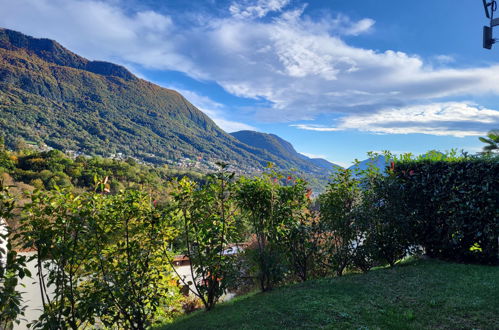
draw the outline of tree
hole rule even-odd
[[[179,192],[175,195],[176,207],[183,238],[183,247],[190,263],[192,283],[183,278],[179,279],[186,285],[192,284],[195,289],[190,291],[201,300],[206,310],[211,310],[228,288],[236,279],[238,274],[235,257],[226,253],[230,244],[238,240],[236,222],[237,210],[234,198],[234,185],[233,181],[234,173],[226,172],[226,164],[221,164],[221,171],[210,176],[207,184],[200,186],[189,179],[185,177],[179,183]]]
[[[257,267],[257,277],[262,291],[270,290],[288,275],[290,271],[303,281],[307,279],[310,269],[310,260],[315,248],[316,237],[314,236],[315,224],[315,218],[309,211],[311,191],[307,187],[307,182],[300,179],[293,180],[291,176],[286,177],[272,170],[262,176],[250,179],[242,177],[238,183],[238,202],[245,218],[251,225],[251,229],[256,241],[256,249],[247,251]]]
[[[149,195],[143,192],[129,189],[113,195],[108,194],[109,186],[106,179],[98,182],[96,192],[77,194],[56,187],[55,191],[36,191],[31,197],[31,203],[25,206],[21,237],[25,248],[36,249],[37,271],[44,311],[33,327],[47,329],[81,329],[94,324],[97,320],[109,328],[145,329],[152,325],[160,310],[175,303],[177,286],[172,279],[172,270],[163,253],[164,248],[172,241],[175,232],[161,210],[155,207]]]
[[[495,153],[499,152],[499,129],[495,129],[490,131],[489,131],[486,138],[484,137],[479,137],[480,141],[486,144],[483,148],[482,154],[488,154]]]
[[[288,230],[288,234],[286,235],[287,249],[287,253],[290,265],[295,275],[303,282],[307,280],[317,263],[315,259],[318,255],[320,239],[320,219],[317,212],[309,209],[304,209],[296,215],[291,228]]]
[[[286,258],[285,266],[301,281],[307,281],[314,265],[314,257],[318,251],[319,233],[320,226],[318,214],[312,210],[311,206],[312,202],[311,198],[312,190],[307,187],[308,183],[301,179],[288,176],[282,177],[277,186],[277,201],[274,207],[274,217],[278,220],[273,223],[278,227],[274,229],[278,234],[274,243],[275,247],[279,249]],[[278,176],[276,172],[273,176]]]
[[[178,288],[173,276],[173,271],[164,252],[172,241],[176,233],[169,218],[162,209],[156,207],[148,194],[135,190],[129,189],[114,195],[104,194],[92,195],[86,208],[86,212],[91,224],[90,228],[94,238],[89,241],[93,248],[88,262],[89,278],[84,284],[86,294],[85,301],[106,326],[140,330],[149,328],[158,316],[170,307],[176,304],[178,297]],[[104,192],[109,188],[104,181],[99,189]]]
[[[34,323],[34,328],[68,328],[77,329],[87,322],[93,322],[93,310],[86,308],[80,286],[87,274],[84,268],[93,247],[90,242],[92,235],[85,215],[86,207],[85,200],[79,196],[56,187],[55,191],[36,191],[32,194],[30,203],[25,205],[21,228],[23,248],[36,250],[37,279],[40,286],[43,312],[38,321]]]
[[[279,200],[279,186],[277,177],[270,175],[266,175],[255,179],[241,178],[238,183],[238,188],[237,197],[239,205],[243,211],[244,217],[251,223],[252,231],[255,236],[257,247],[256,251],[248,251],[250,258],[257,264],[257,276],[261,291],[270,291],[283,277],[284,272],[282,251],[279,249],[278,242],[281,236],[279,222],[280,220],[277,212]]]
[[[26,267],[26,257],[18,255],[16,251],[12,248],[12,244],[8,237],[13,238],[11,234],[11,229],[4,220],[12,217],[12,212],[15,206],[6,186],[5,188],[1,180],[0,183],[0,275],[0,329],[8,329],[12,326],[14,322],[19,323],[19,316],[23,316],[26,307],[23,303],[21,294],[17,288],[20,279],[31,275],[29,271]]]
[[[332,177],[325,193],[322,194],[319,199],[322,231],[321,258],[323,265],[327,270],[330,269],[334,271],[340,277],[352,260],[356,246],[355,242],[358,241],[358,232],[355,225],[356,217],[356,210],[361,201],[361,181],[348,169],[339,169]]]

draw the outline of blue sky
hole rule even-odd
[[[338,0],[318,1],[278,0],[178,1],[156,0],[0,0],[0,26],[17,30],[30,35],[55,39],[71,50],[90,59],[106,60],[122,64],[141,77],[165,87],[176,89],[228,131],[251,129],[276,134],[291,142],[300,153],[322,157],[342,165],[348,165],[356,158],[363,159],[368,151],[390,150],[396,153],[411,152],[417,154],[433,149],[444,150],[455,148],[476,152],[482,147],[477,137],[499,126],[499,45],[491,51],[482,49],[482,26],[487,23],[480,0],[397,1],[393,0]]]

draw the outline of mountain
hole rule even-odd
[[[331,172],[339,165],[331,163],[324,159],[318,158],[310,158],[297,152],[289,142],[275,135],[247,130],[230,133],[233,136],[243,143],[256,148],[261,149],[279,157],[280,161],[283,162],[280,166],[287,168],[294,168],[310,172],[323,173],[325,169]]]
[[[383,172],[387,166],[389,166],[388,160],[386,160],[385,156],[382,155],[378,155],[373,158],[369,158],[359,162],[358,164],[355,164],[349,167],[350,170],[355,171],[353,172],[367,170],[370,166],[374,166],[378,168],[379,170]]]
[[[331,170],[329,169],[334,168],[341,167],[341,166],[330,162],[324,159],[320,158],[311,158],[304,156],[309,159],[310,162],[321,168]]]
[[[265,150],[244,143],[223,131],[208,117],[176,91],[166,89],[136,77],[122,66],[102,61],[91,61],[71,52],[53,40],[34,38],[12,30],[0,29],[0,134],[4,134],[6,144],[11,147],[22,141],[32,144],[47,145],[52,148],[80,153],[108,156],[114,154],[130,156],[152,163],[163,163],[169,160],[180,160],[184,158],[223,161],[239,165],[243,170],[261,168],[270,161],[284,168],[294,164],[286,159],[287,155],[273,154],[274,150]],[[306,171],[309,167],[304,165],[300,169]]]

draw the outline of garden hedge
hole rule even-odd
[[[499,228],[499,162],[497,158],[487,158],[476,157],[452,161],[444,161],[420,160],[397,162],[393,168],[396,176],[401,179],[407,207],[411,212],[412,229],[415,243],[422,246],[428,256],[461,262],[476,262],[486,264],[497,264],[499,260],[499,248],[498,244]]]

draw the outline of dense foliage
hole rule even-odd
[[[177,294],[180,285],[186,286],[207,310],[212,310],[223,295],[244,285],[268,291],[281,284],[321,277],[342,275],[347,271],[368,271],[375,266],[394,265],[406,256],[422,251],[433,257],[467,262],[496,263],[498,256],[498,160],[490,156],[471,157],[430,153],[416,160],[407,155],[398,159],[387,153],[383,159],[394,159],[387,168],[376,168],[376,154],[366,167],[336,171],[325,192],[314,201],[306,181],[291,175],[284,175],[269,167],[266,173],[257,177],[237,177],[225,167],[197,182],[186,177],[179,179],[169,176],[166,170],[137,164],[132,159],[127,162],[82,157],[71,159],[56,151],[17,153],[0,150],[6,170],[19,180],[26,176],[41,180],[40,188],[30,194],[27,203],[18,205],[21,224],[13,237],[23,248],[36,250],[37,277],[42,286],[43,314],[33,325],[40,328],[64,327],[78,329],[97,322],[106,326],[142,329],[162,319],[170,318],[178,312],[183,299]],[[193,282],[179,276],[174,267],[174,254],[188,258]],[[15,206],[4,190],[2,216],[10,217]],[[11,290],[9,294],[18,314],[22,312],[22,304],[16,292]],[[22,259],[12,259],[19,261],[11,273],[15,280],[23,274]],[[61,181],[51,182],[53,175],[68,176],[68,185],[58,186]],[[98,174],[111,174],[119,179],[120,185],[113,185],[113,181]],[[16,315],[2,315],[9,323]],[[48,181],[42,180],[42,173],[53,173],[45,176]]]
[[[405,199],[404,203],[411,212],[413,221],[412,227],[416,242],[425,248],[427,254],[436,257],[455,261],[493,263],[498,262],[499,212],[499,163],[497,158],[489,157],[467,157],[451,160],[443,159],[439,160],[423,159],[415,161],[398,162],[395,167],[395,171],[403,186]]]
[[[0,173],[7,173],[16,181],[25,183],[42,190],[51,190],[57,187],[63,188],[93,190],[95,176],[111,178],[109,182],[111,192],[115,193],[126,187],[132,186],[141,187],[145,190],[160,192],[164,190],[167,182],[174,178],[181,178],[185,176],[199,182],[204,182],[206,174],[190,169],[181,169],[173,167],[144,165],[130,158],[126,160],[118,160],[99,157],[80,157],[72,158],[57,150],[45,151],[37,151],[29,149],[14,152],[5,150],[0,143]]]
[[[242,240],[237,227],[238,217],[234,196],[234,173],[225,172],[225,165],[223,165],[222,170],[212,176],[204,187],[200,187],[194,182],[186,178],[182,179],[179,184],[179,189],[175,194],[174,199],[178,216],[178,227],[181,233],[180,237],[183,241],[184,255],[189,258],[193,283],[188,283],[185,279],[181,278],[184,285],[192,284],[194,288],[191,292],[200,299],[207,310],[212,309],[220,298],[237,279],[239,270],[233,256],[227,253],[230,248],[230,244]]]
[[[350,170],[343,170],[334,175],[325,193],[321,195],[319,201],[322,227],[321,262],[326,269],[323,270],[326,274],[332,271],[337,275],[342,275],[346,267],[350,265],[357,245],[360,234],[357,229],[355,212],[361,200],[361,192],[360,181],[352,174]]]
[[[154,206],[148,194],[134,190],[126,190],[113,195],[105,194],[106,184],[105,180],[97,184],[97,191],[77,195],[66,190],[58,190],[47,192],[35,191],[31,197],[31,202],[24,207],[24,215],[19,235],[25,249],[36,250],[37,278],[40,284],[44,310],[38,321],[33,324],[34,328],[50,329],[61,328],[79,329],[98,322],[107,326],[115,326],[131,329],[145,329],[161,315],[171,310],[176,298],[176,286],[169,263],[163,251],[173,238],[174,230],[170,223],[171,219]]]
[[[284,184],[279,180],[284,178],[273,171],[261,177],[252,179],[242,178],[239,183],[237,199],[245,217],[251,226],[257,248],[247,251],[256,268],[257,277],[261,291],[268,291],[285,278],[286,271],[294,269],[294,273],[303,279],[307,278],[309,258],[310,258],[307,245],[299,245],[308,242],[310,232],[304,226],[312,225],[313,221],[308,221],[305,217],[310,195],[307,190],[306,183],[300,179],[294,179],[289,175]],[[300,250],[295,250],[295,247],[300,247]],[[299,254],[304,253],[305,257]]]
[[[405,187],[396,177],[391,169],[384,175],[378,173],[370,178],[367,189],[364,190],[361,204],[357,212],[357,226],[362,234],[354,260],[354,264],[364,271],[378,264],[388,264],[392,266],[410,252],[414,252],[413,225],[413,217],[405,202]]]
[[[19,255],[12,247],[10,227],[8,227],[4,221],[12,217],[15,203],[7,188],[3,184],[2,180],[0,180],[0,274],[0,329],[8,329],[12,326],[14,322],[19,323],[19,318],[24,315],[25,306],[23,303],[19,285],[20,280],[26,276],[32,276],[26,266],[26,257]]]

